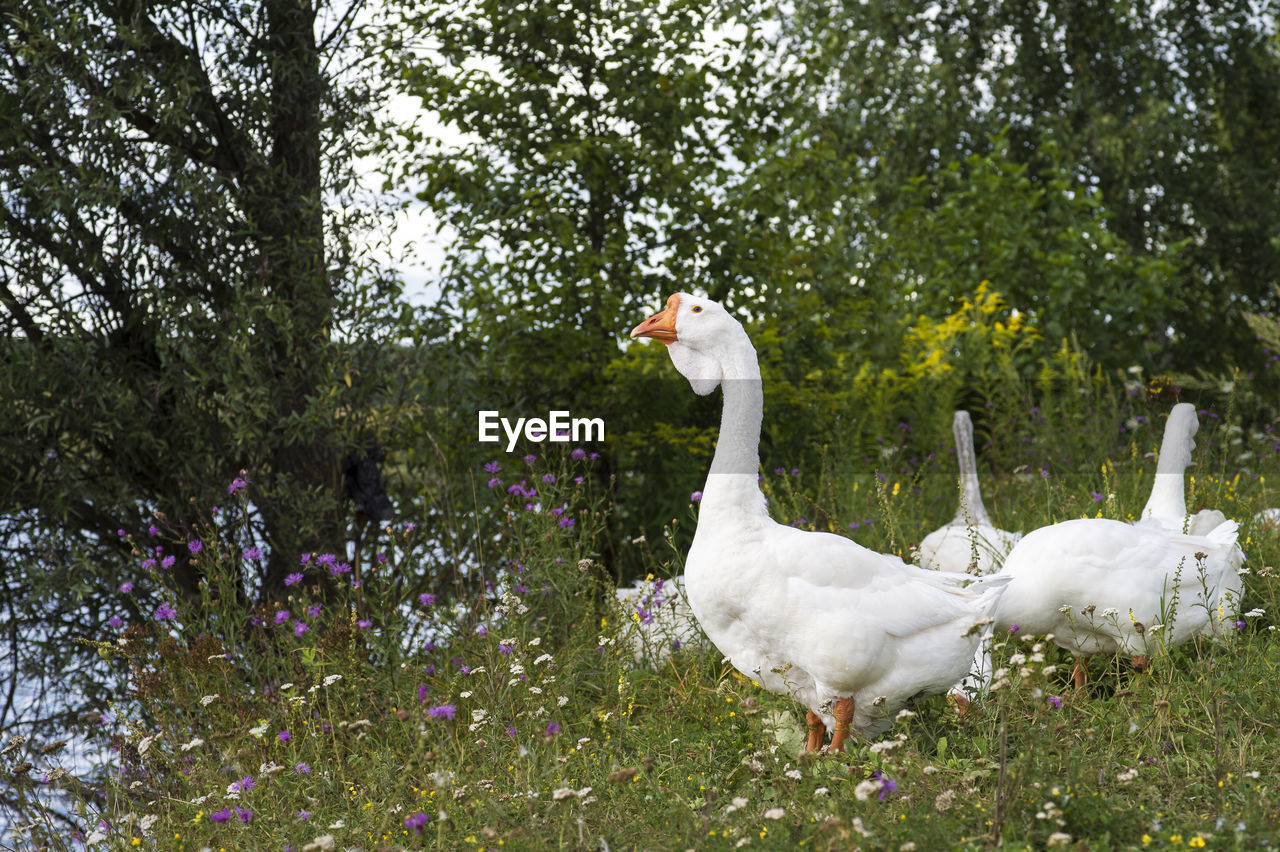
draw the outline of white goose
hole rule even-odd
[[[974,625],[990,615],[1005,580],[928,571],[872,551],[838,535],[798,530],[772,521],[758,485],[758,445],[763,413],[763,392],[756,353],[743,327],[716,302],[682,293],[669,297],[665,309],[636,326],[630,336],[655,338],[667,345],[672,362],[699,395],[723,386],[724,400],[719,437],[701,501],[697,528],[684,570],[689,603],[708,637],[736,668],[771,691],[791,695],[808,707],[808,751],[821,749],[827,725],[834,727],[830,750],[839,751],[850,732],[867,737],[890,728],[899,709],[915,696],[942,693],[967,671],[978,641]]]
[[[973,426],[968,412],[961,410],[954,413],[953,428],[956,444],[961,492],[960,504],[953,520],[926,536],[918,548],[917,561],[924,568],[983,575],[996,571],[1007,554],[1021,537],[1020,533],[1006,531],[993,526],[982,501],[973,442]]]
[[[1175,532],[1186,532],[1193,535],[1206,535],[1227,521],[1221,510],[1203,509],[1190,516],[1186,506],[1184,476],[1195,448],[1194,437],[1200,428],[1195,407],[1188,403],[1179,403],[1172,408],[1165,427],[1152,490],[1138,523],[1156,524]],[[1215,634],[1223,622],[1235,621],[1243,591],[1243,582],[1238,572],[1244,560],[1244,554],[1237,542],[1223,561],[1216,581],[1219,591],[1215,615],[1205,627]]]
[[[999,574],[1012,578],[995,611],[995,630],[1003,632],[1015,627],[1024,635],[1052,634],[1056,644],[1078,655],[1072,678],[1077,688],[1084,687],[1088,657],[1096,653],[1127,653],[1139,668],[1146,666],[1149,637],[1147,628],[1159,624],[1160,642],[1172,647],[1203,631],[1216,632],[1222,620],[1234,617],[1242,587],[1237,571],[1243,555],[1236,543],[1237,525],[1212,509],[1187,517],[1183,481],[1198,424],[1193,405],[1181,404],[1173,409],[1165,430],[1155,483],[1141,520],[1133,525],[1110,519],[1077,519],[1034,530],[1021,539],[1007,556]],[[992,665],[985,651],[975,659],[976,674],[952,690],[962,696],[986,685]]]

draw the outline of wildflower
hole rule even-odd
[[[587,454],[585,450],[581,448],[575,448],[571,453],[571,458],[577,460],[581,460],[585,459]]]
[[[1060,697],[1052,695],[1047,699],[1050,704],[1057,709],[1061,709],[1062,705],[1062,701]]]
[[[230,808],[226,808],[209,814],[210,820],[216,823],[222,823],[227,822],[230,818],[232,813]]]
[[[323,681],[323,685],[327,686],[331,685],[337,681],[342,679],[342,675],[338,674],[333,674],[325,677]]]
[[[188,542],[188,550],[192,555],[199,553],[203,548],[203,543],[198,540],[193,540]]]
[[[357,621],[357,627],[361,629],[367,629],[372,626],[372,622],[368,620],[362,619]]]
[[[255,779],[249,775],[230,785],[229,790],[233,790],[236,792],[244,792],[256,786]]]
[[[422,605],[427,606],[433,605],[437,599],[437,595],[429,593],[424,593],[419,596],[419,600]]]
[[[294,623],[294,632],[296,637],[300,637],[308,631],[308,626],[304,621],[299,620]]]
[[[498,645],[498,649],[502,654],[507,655],[511,654],[513,651],[512,645],[503,642]]]
[[[277,734],[277,738],[282,742],[286,742],[292,739],[292,734],[287,730],[282,730]]]
[[[159,529],[154,525],[150,525],[148,529],[149,535],[153,537],[159,535]]]
[[[169,569],[173,567],[176,562],[176,557],[169,555],[162,558],[160,565],[164,569]]]
[[[126,581],[120,585],[120,591],[125,594],[130,594],[134,587],[134,584],[131,582]]]
[[[311,816],[310,811],[303,810],[296,813],[296,817],[300,820],[305,821],[309,820]]]
[[[536,455],[528,454],[523,457],[523,461],[527,464],[533,464],[536,460]]]
[[[487,473],[495,474],[501,471],[501,465],[496,461],[491,461],[484,464],[483,468]]]
[[[311,768],[306,762],[301,762],[295,765],[295,771],[301,774],[308,774],[311,772]]]
[[[1241,620],[1233,623],[1233,626],[1239,629],[1244,629],[1247,627],[1247,623]]]
[[[300,558],[299,564],[303,566],[307,565],[310,561],[312,557],[312,553],[303,553]]]
[[[488,480],[487,487],[491,489],[504,485],[504,481],[500,478],[496,477],[493,477]]]
[[[556,480],[555,474],[547,473],[542,476],[541,478],[544,483],[553,484]]]
[[[561,731],[561,726],[558,722],[552,721],[547,724],[545,735],[549,738],[554,736]]]
[[[236,806],[235,811],[237,816],[242,823],[247,823],[251,821],[253,815],[251,811],[237,807]]]
[[[420,833],[423,829],[428,821],[429,817],[422,811],[416,811],[405,819],[404,823],[406,827],[413,830],[415,834]]]
[[[200,700],[201,706],[207,706],[220,697],[217,693],[209,695],[203,696]]]
[[[417,688],[418,699],[420,703],[425,702],[428,696],[428,687],[424,684],[419,684]]]
[[[572,528],[576,522],[574,518],[565,517],[560,519],[559,526],[563,529]]]
[[[786,814],[786,810],[780,807],[776,807],[768,810],[763,813],[763,818],[774,820],[782,819]]]
[[[694,503],[700,502],[703,495],[701,491],[694,491],[690,496],[690,501]]]
[[[238,490],[247,487],[248,481],[242,477],[236,477],[229,485],[228,493],[233,494]]]
[[[118,628],[123,625],[123,621],[119,615],[113,615],[107,622],[107,626],[114,628]]]
[[[1092,498],[1094,502],[1099,502],[1103,500],[1105,495],[1103,493],[1095,491],[1090,492]]]
[[[244,549],[242,555],[244,560],[256,562],[261,560],[263,554],[261,549],[255,546],[251,546]]]
[[[457,709],[455,705],[449,704],[430,707],[427,712],[428,716],[435,718],[443,718],[451,720],[455,718]]]
[[[313,618],[319,617],[321,613],[321,607],[318,605],[313,605],[307,609],[308,615]]]
[[[275,624],[279,625],[289,620],[291,616],[290,612],[287,610],[278,610],[275,614],[274,618]]]
[[[1014,634],[1018,633],[1020,629],[1020,625],[1012,624],[1009,628],[1009,633]]]
[[[896,782],[877,771],[872,776],[880,781],[880,791],[877,800],[882,801],[890,794],[896,790],[897,786]]]
[[[167,603],[162,603],[156,609],[154,613],[154,618],[161,621],[168,620],[173,620],[177,615],[176,609]]]

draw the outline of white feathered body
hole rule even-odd
[[[1012,578],[996,608],[996,631],[1004,631],[1016,624],[1022,634],[1053,634],[1056,644],[1081,654],[1121,652],[1144,656],[1157,637],[1148,628],[1159,623],[1159,642],[1173,647],[1202,631],[1211,631],[1238,605],[1240,552],[1236,544],[1237,527],[1234,521],[1222,522],[1205,536],[1176,533],[1154,524],[1131,524],[1105,519],[1075,519],[1029,532],[1010,553],[1000,573]]]
[[[704,513],[687,560],[685,576],[690,605],[709,638],[738,670],[774,693],[789,694],[834,725],[829,707],[837,697],[855,698],[852,732],[867,737],[889,729],[898,711],[913,697],[941,693],[967,672],[979,640],[974,624],[991,615],[1002,581],[986,581],[984,590],[973,587],[973,577],[921,569],[833,534],[802,531],[765,519],[723,535]]]
[[[1021,538],[1021,534],[1000,529],[988,524],[976,524],[952,523],[934,530],[919,545],[917,559],[919,565],[927,569],[967,573],[978,575],[990,574],[999,570],[1005,557]]]

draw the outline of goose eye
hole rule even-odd
[[[702,306],[696,305],[691,308],[691,313],[699,313],[703,310]]]

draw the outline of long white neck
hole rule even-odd
[[[1184,474],[1191,461],[1191,453],[1194,448],[1194,434],[1199,429],[1194,407],[1188,403],[1180,403],[1173,408],[1166,423],[1153,488],[1141,517],[1153,517],[1174,525],[1181,525],[1187,514],[1185,495]]]
[[[741,336],[715,355],[722,371],[723,410],[719,435],[711,467],[707,478],[699,511],[700,520],[711,514],[722,513],[768,517],[765,501],[759,487],[759,442],[763,413],[763,389],[756,353],[744,331]]]
[[[954,416],[953,428],[956,444],[961,492],[961,502],[953,523],[958,524],[990,525],[990,520],[982,501],[975,457],[972,422],[967,411],[957,411]]]

